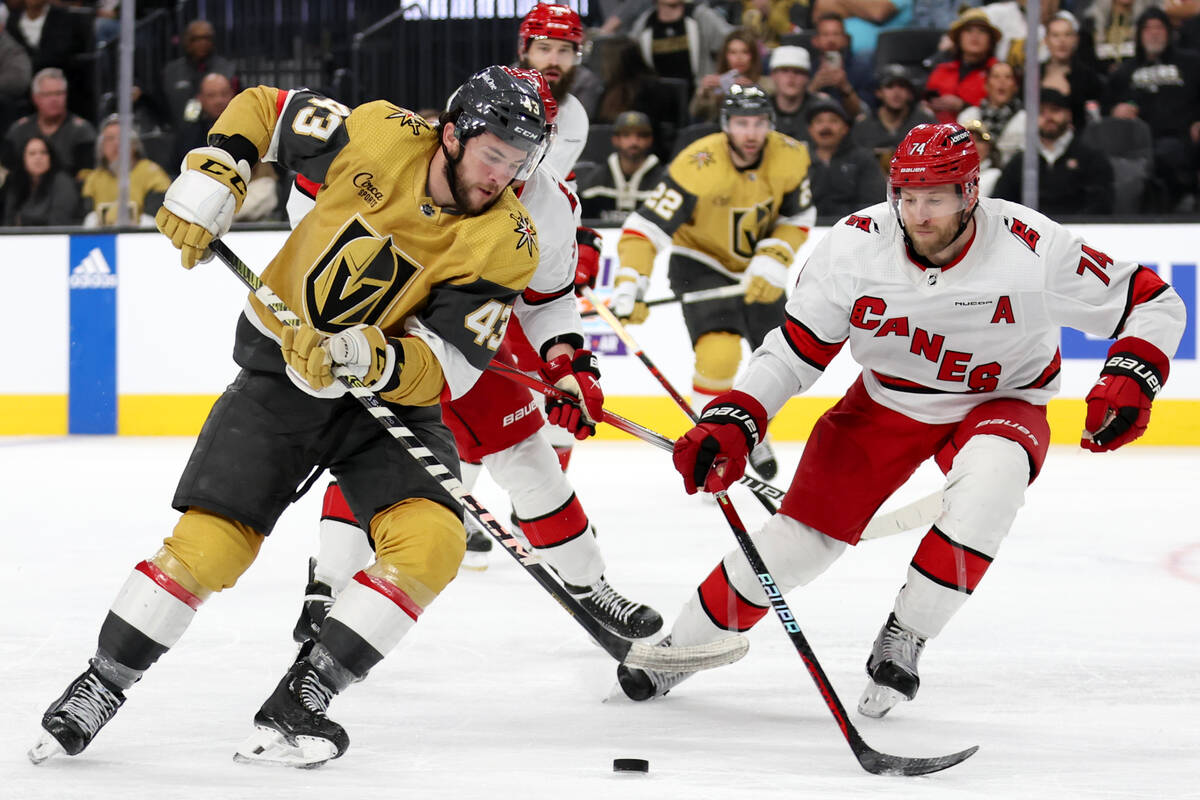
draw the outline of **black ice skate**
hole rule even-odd
[[[64,692],[46,711],[42,719],[43,734],[27,755],[34,764],[39,764],[52,756],[62,752],[75,756],[87,747],[100,729],[111,720],[126,698],[117,686],[101,677],[92,663],[88,669],[71,683]]]
[[[690,672],[661,672],[653,670],[645,670],[621,664],[617,668],[617,677],[619,685],[626,696],[635,701],[643,701],[667,694],[671,688],[694,673]],[[668,634],[657,646],[670,648],[671,638]]]
[[[296,661],[255,716],[255,731],[239,748],[233,759],[238,762],[307,768],[314,768],[342,755],[349,747],[349,738],[343,727],[326,716],[328,704],[336,692],[327,686],[312,663],[305,658]]]
[[[662,628],[663,622],[661,615],[652,608],[628,599],[611,587],[602,576],[596,583],[588,587],[576,586],[563,582],[566,588],[605,628],[626,639],[641,639],[655,634]]]
[[[466,549],[462,563],[462,568],[478,571],[485,571],[488,567],[488,553],[493,549],[493,539],[472,516],[468,515],[464,521],[467,534],[466,543]]]
[[[293,640],[302,645],[305,641],[317,639],[322,625],[334,601],[332,587],[315,579],[316,558],[309,558],[308,581],[301,613],[293,631]]]
[[[918,690],[920,682],[917,667],[917,663],[927,640],[900,625],[893,612],[879,632],[867,661],[866,670],[870,678],[858,705],[859,714],[880,719],[899,702],[913,700]]]
[[[764,438],[762,442],[751,450],[749,457],[749,464],[763,480],[769,481],[774,479],[778,472],[778,465],[775,455],[768,439]]]

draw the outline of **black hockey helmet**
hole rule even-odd
[[[536,89],[527,81],[514,76],[500,66],[490,66],[474,74],[454,92],[447,105],[447,113],[453,116],[455,138],[464,146],[471,137],[487,132],[494,134],[504,142],[527,153],[527,157],[514,180],[526,180],[539,163],[549,144],[551,127],[547,120],[545,107]]]
[[[771,100],[759,86],[742,86],[734,83],[726,94],[722,103],[720,113],[720,122],[722,130],[727,130],[729,120],[735,116],[766,116],[773,129],[775,121],[775,112]]]

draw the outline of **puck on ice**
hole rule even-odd
[[[617,758],[613,760],[613,772],[627,772],[648,773],[649,769],[649,764],[648,760],[636,758]]]

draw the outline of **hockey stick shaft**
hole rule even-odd
[[[864,530],[861,539],[881,538],[914,528],[924,527],[932,524],[940,512],[942,492],[938,491],[894,511],[873,518]],[[663,435],[606,409],[601,421],[668,452],[673,451],[674,443]],[[493,362],[488,368],[549,397],[576,402],[574,396],[554,386],[516,369]],[[757,479],[745,475],[737,481],[757,496],[780,503],[786,493],[777,487]]]
[[[876,751],[867,744],[849,718],[848,714],[784,598],[726,492],[722,490],[713,493],[740,549],[760,582],[771,609],[779,620],[859,763],[867,771],[876,774],[920,775],[938,771],[957,764],[974,753],[978,746],[946,756],[931,758],[911,758],[892,755]]]
[[[745,290],[741,284],[731,284],[733,285],[689,292],[680,295],[653,299],[644,301],[645,305],[650,307],[678,302],[686,304],[742,296]],[[603,304],[594,300],[590,300],[596,308],[581,312],[581,317],[586,318],[599,315],[598,309]]]
[[[535,554],[531,553],[510,533],[463,486],[450,469],[440,462],[410,429],[406,426],[355,376],[338,371],[337,378],[380,424],[434,480],[486,529],[509,553],[587,632],[603,649],[619,662],[635,665],[658,662],[669,648],[656,648],[623,639],[605,628],[560,584],[553,578]],[[219,239],[214,239],[209,247],[257,298],[272,311],[281,324],[291,326],[300,324],[300,318],[261,279],[258,275]],[[714,657],[704,668],[728,663],[744,655],[746,642],[742,642]],[[710,651],[706,650],[683,654],[683,661],[703,659]],[[739,648],[742,653],[731,658]]]
[[[693,423],[698,422],[698,417],[691,405],[674,387],[648,356],[613,312],[606,306],[602,304],[590,288],[584,287],[581,292],[585,299],[592,303],[601,319],[605,321],[618,337],[636,356]],[[753,495],[769,514],[777,513],[777,507],[763,495],[757,493]]]

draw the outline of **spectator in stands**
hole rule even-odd
[[[3,226],[62,226],[79,224],[80,195],[74,180],[59,168],[56,155],[48,140],[36,134],[26,142],[22,156],[22,164],[11,172],[4,185]]]
[[[1155,173],[1166,190],[1166,210],[1191,211],[1195,204],[1197,158],[1196,152],[1200,137],[1200,54],[1172,46],[1168,17],[1162,9],[1152,7],[1143,12],[1137,21],[1137,48],[1134,58],[1124,62],[1111,77],[1109,87],[1109,103],[1113,117],[1140,118],[1148,124],[1153,136]]]
[[[655,149],[660,157],[665,159],[669,153],[677,128],[687,120],[686,101],[676,89],[662,82],[643,58],[638,44],[627,40],[614,49],[604,64],[603,75],[604,90],[593,107],[588,109],[588,116],[592,123],[611,124],[624,112],[632,110],[644,112],[651,119],[654,126]]]
[[[31,61],[27,52],[5,29],[5,22],[0,19],[0,131],[6,131],[15,120],[29,109],[27,99],[32,75]],[[0,5],[0,16],[7,18],[7,6]]]
[[[851,137],[855,144],[873,153],[883,166],[888,164],[896,147],[910,129],[919,124],[934,123],[934,118],[917,103],[914,86],[906,68],[900,64],[886,65],[880,72],[876,92],[878,103],[875,112],[858,120],[852,128]]]
[[[585,220],[599,220],[602,224],[618,226],[650,195],[664,172],[663,162],[652,152],[654,136],[650,118],[642,111],[627,111],[617,116],[612,137],[613,152],[608,156],[605,163],[596,165],[577,179],[582,207],[582,215]]]
[[[961,11],[970,8],[980,6],[980,0],[914,0],[911,26],[941,31],[947,30]]]
[[[818,62],[809,87],[810,92],[827,94],[841,100],[853,119],[861,110],[860,93],[868,95],[873,81],[873,59],[858,55],[851,49],[851,39],[847,34],[844,21],[839,14],[824,14],[817,19],[817,26],[811,41],[812,52]]]
[[[1084,30],[1092,41],[1097,69],[1103,75],[1110,75],[1124,62],[1133,58],[1136,51],[1135,22],[1144,11],[1159,4],[1158,0],[1094,0],[1082,13]]]
[[[1073,124],[1076,132],[1082,131],[1088,120],[1087,109],[1090,103],[1097,109],[1104,98],[1105,90],[1103,81],[1096,71],[1084,63],[1078,53],[1079,37],[1079,26],[1075,17],[1068,12],[1059,12],[1046,26],[1045,45],[1049,56],[1041,65],[1041,85],[1057,89],[1072,101]]]
[[[163,166],[172,174],[177,173],[186,153],[193,149],[207,145],[208,132],[216,120],[232,100],[235,94],[232,83],[224,74],[214,72],[204,76],[200,83],[196,99],[199,104],[200,111],[195,119],[183,123],[176,133],[173,159],[171,163]]]
[[[882,31],[912,26],[913,0],[817,0],[816,13],[818,18],[834,13],[844,19],[844,30],[850,41],[851,50],[855,57],[873,65],[878,34]]]
[[[885,195],[884,179],[874,155],[869,151],[855,145],[849,136],[851,119],[842,105],[829,98],[822,98],[808,109],[810,150],[812,161],[809,173],[814,203],[820,217],[827,220],[836,219],[883,200]]]
[[[964,126],[970,134],[979,156],[981,164],[980,183],[980,196],[990,197],[994,196],[995,187],[1002,172],[1002,165],[995,150],[993,137],[988,127],[982,120],[976,119],[970,121]]]
[[[769,94],[774,87],[763,80],[761,51],[758,42],[753,33],[744,28],[736,28],[726,35],[714,71],[701,77],[689,108],[689,113],[693,122],[712,122],[716,120],[719,107],[732,85],[746,86],[757,85]]]
[[[1001,34],[982,9],[969,9],[957,18],[949,32],[952,43],[952,60],[937,65],[930,74],[925,89],[930,107],[939,122],[954,122],[964,108],[980,104],[986,94],[985,83],[988,68],[996,61],[993,53]]]
[[[740,24],[752,31],[765,46],[772,49],[780,45],[782,36],[812,27],[812,9],[811,0],[742,0],[741,6],[742,12]]]
[[[86,228],[117,225],[118,213],[119,184],[117,176],[121,122],[115,113],[103,121],[96,144],[95,168],[84,172],[82,193],[85,213],[83,224]],[[153,228],[155,215],[171,182],[165,171],[154,162],[144,157],[136,131],[130,130],[129,218],[131,224]]]
[[[1020,86],[1017,72],[1013,66],[1003,61],[995,61],[988,69],[985,84],[985,97],[977,105],[964,109],[958,116],[956,121],[965,128],[971,120],[982,120],[992,134],[994,147],[1003,166],[1017,151],[1023,149],[1025,132],[1025,114],[1022,101],[1018,93]]]
[[[707,5],[695,5],[679,0],[656,0],[655,6],[639,15],[630,28],[629,35],[640,47],[644,58],[661,77],[680,78],[687,81],[689,97],[694,93],[699,77],[712,72],[725,37],[733,28],[723,17]]]
[[[160,104],[167,110],[169,126],[179,130],[186,122],[194,121],[202,113],[197,96],[200,83],[204,76],[214,72],[226,76],[237,91],[237,82],[234,62],[215,53],[215,31],[212,25],[204,20],[195,20],[187,25],[181,41],[183,56],[167,63],[163,69],[161,88],[162,100]]]
[[[991,22],[1000,32],[1000,38],[994,49],[994,54],[998,59],[1007,61],[1022,70],[1025,62],[1024,54],[1027,29],[1025,0],[1001,0],[983,6],[983,10]],[[1044,41],[1046,24],[1059,10],[1059,0],[1039,0],[1038,63],[1046,59],[1047,55]]]
[[[770,74],[774,88],[772,100],[775,111],[775,129],[798,140],[807,141],[808,131],[807,108],[821,96],[810,93],[811,57],[805,48],[793,45],[781,45],[771,52]]]
[[[67,110],[68,83],[59,68],[45,68],[34,75],[31,85],[31,96],[36,112],[20,119],[10,127],[5,137],[0,162],[10,170],[19,163],[26,142],[34,135],[41,135],[51,143],[63,171],[74,177],[93,162],[93,151],[97,133],[90,122]]]
[[[275,213],[279,206],[280,177],[277,165],[260,160],[251,170],[251,179],[247,185],[247,192],[241,208],[235,212],[235,220],[239,222],[248,222],[269,220],[275,218]]]
[[[1070,100],[1056,89],[1044,88],[1040,90],[1038,125],[1039,149],[1038,210],[1052,218],[1068,215],[1098,215],[1112,213],[1114,172],[1108,157],[1098,150],[1086,145],[1074,135]],[[1022,158],[1014,157],[1004,167],[994,190],[995,197],[1020,202],[1022,198]]]
[[[50,5],[48,0],[25,0],[24,9],[10,18],[7,29],[12,36],[28,53],[33,71],[37,73],[47,68],[58,68],[70,79],[70,95],[67,103],[73,112],[85,118],[94,118],[94,108],[88,79],[90,75],[84,69],[84,60],[92,48],[91,20],[75,14],[57,5]]]

